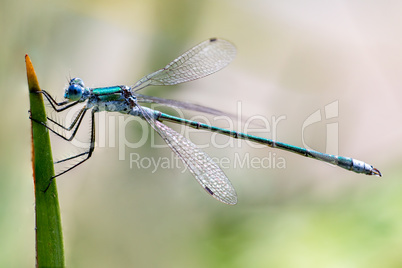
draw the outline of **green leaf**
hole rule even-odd
[[[54,169],[48,129],[39,123],[31,121],[31,127],[32,161],[35,197],[36,227],[35,225],[36,237],[36,267],[65,267],[64,257],[63,240],[59,205],[55,179],[45,193],[44,190],[48,185],[50,179],[54,174]],[[42,94],[38,93],[40,89],[34,69],[28,55],[25,56],[29,91],[30,107],[31,117],[41,122],[46,122],[46,114]]]

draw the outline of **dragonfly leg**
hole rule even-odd
[[[55,178],[60,176],[68,172],[86,161],[91,157],[95,147],[95,117],[94,115],[97,110],[93,109],[91,113],[91,133],[90,146],[88,150],[89,151],[84,152],[68,158],[55,162],[56,163],[60,163],[64,162],[81,157],[82,156],[86,156],[86,157],[77,163],[67,169],[56,175],[51,177],[47,186],[44,190],[44,192],[46,192]]]
[[[62,138],[67,141],[71,141],[75,136],[84,117],[86,112],[88,109],[85,107],[83,107],[75,118],[72,123],[69,127],[66,127],[47,117],[48,120],[62,128],[68,131],[69,131],[74,128],[73,132],[70,137],[67,137],[62,134],[59,133],[50,127],[45,123],[40,121],[33,118],[31,114],[30,114],[29,118],[33,121],[37,123],[42,125],[58,136]]]
[[[59,123],[51,118],[47,117],[47,121],[48,120],[58,126],[65,130],[70,131],[74,128],[75,124],[79,121],[79,119],[83,117],[83,115],[86,111],[87,110],[86,107],[83,107],[74,119],[72,123],[71,123],[69,127],[67,127]]]
[[[42,91],[38,91],[38,93],[42,93],[46,98],[48,100],[52,107],[56,112],[60,112],[65,110],[79,103],[79,101],[76,101],[71,103],[67,100],[59,103],[55,101],[53,97],[48,93],[44,90],[40,90]],[[56,108],[60,106],[64,106],[60,108]]]

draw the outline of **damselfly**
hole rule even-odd
[[[136,92],[150,85],[173,85],[201,78],[218,71],[227,65],[234,59],[236,52],[234,45],[224,39],[211,38],[192,48],[174,60],[163,68],[144,77],[131,87],[122,85],[117,86],[93,88],[85,87],[83,81],[79,78],[71,79],[64,95],[65,101],[58,103],[45,90],[39,91],[47,98],[55,112],[60,112],[70,108],[79,103],[85,103],[69,126],[64,126],[48,117],[49,121],[72,133],[69,137],[54,130],[44,122],[40,122],[32,118],[31,119],[43,125],[56,134],[66,140],[70,141],[74,138],[81,123],[87,111],[91,109],[91,130],[90,145],[87,151],[57,162],[59,163],[75,159],[81,159],[79,161],[64,171],[50,178],[49,187],[53,179],[67,172],[81,164],[90,158],[95,148],[95,125],[94,114],[101,111],[118,112],[142,118],[153,128],[184,163],[206,192],[221,202],[232,205],[237,203],[237,195],[231,183],[217,164],[204,152],[193,143],[177,132],[163,124],[164,121],[185,125],[193,128],[206,130],[229,136],[238,139],[244,139],[268,146],[273,148],[277,148],[322,161],[359,173],[381,176],[380,171],[367,163],[350,158],[322,153],[316,151],[287,144],[231,130],[220,128],[174,116],[142,106],[138,103],[154,103],[212,114],[221,114],[218,110],[198,105],[139,94]]]

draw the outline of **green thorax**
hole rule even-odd
[[[121,93],[122,90],[120,86],[114,86],[110,87],[92,88],[92,94],[97,96],[97,97],[103,101],[112,101],[122,99],[124,99]]]
[[[121,89],[122,90],[120,86],[114,86],[110,87],[106,87],[96,88],[92,89],[92,94],[99,95],[107,95],[117,93],[121,93]]]

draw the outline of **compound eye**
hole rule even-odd
[[[81,86],[83,88],[85,87],[84,84],[83,80],[79,78],[72,78],[69,83],[69,85],[71,85],[75,84]]]
[[[70,100],[73,101],[77,101],[82,98],[83,90],[84,89],[81,85],[77,84],[70,84],[70,85],[67,89],[65,93],[65,98]]]

